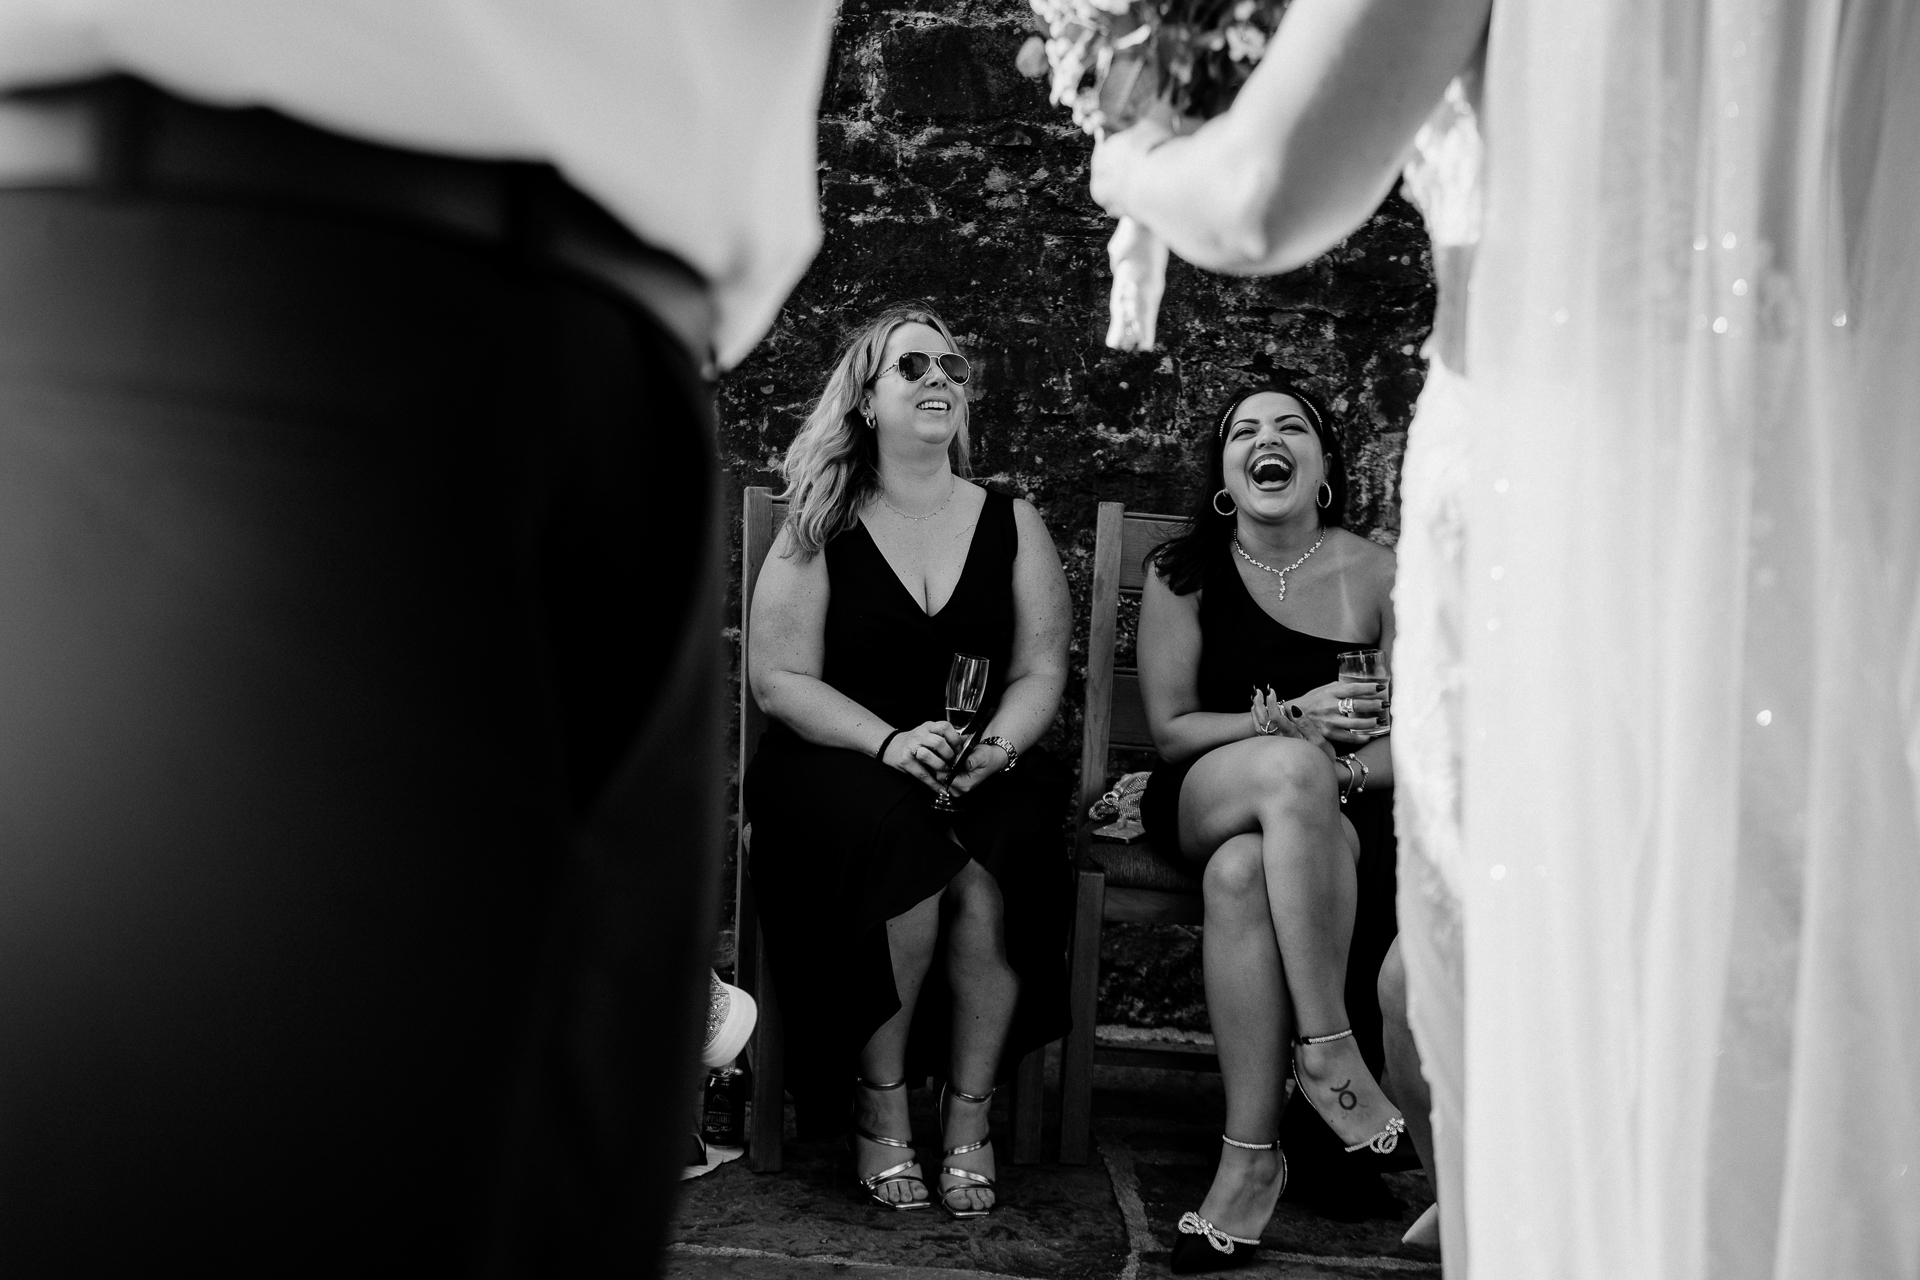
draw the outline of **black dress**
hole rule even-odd
[[[1247,712],[1254,689],[1271,687],[1282,699],[1294,698],[1337,679],[1339,652],[1369,646],[1371,642],[1329,639],[1292,630],[1270,616],[1249,593],[1228,550],[1224,548],[1203,579],[1199,614],[1202,640],[1198,687],[1202,711],[1228,713]],[[1364,1059],[1377,1078],[1383,1067],[1382,1029],[1376,982],[1381,963],[1397,932],[1395,909],[1395,846],[1390,789],[1355,796],[1344,808],[1360,840],[1356,911],[1345,984],[1345,1004]],[[1155,851],[1192,869],[1178,854],[1178,801],[1184,778],[1201,756],[1176,764],[1159,763],[1152,771],[1141,805],[1142,820]],[[1297,1096],[1283,1124],[1282,1138],[1298,1182],[1323,1156],[1341,1154],[1331,1132]]]
[[[884,923],[940,890],[972,858],[996,878],[1004,899],[1007,958],[1021,978],[1021,993],[1003,1061],[1003,1072],[1028,1051],[1063,1035],[1069,1027],[1064,956],[1072,908],[1071,863],[1062,823],[1072,780],[1062,765],[1042,749],[1022,753],[1015,769],[994,774],[960,801],[960,813],[949,818],[933,811],[931,789],[864,752],[813,745],[777,722],[767,730],[745,780],[745,807],[752,829],[750,870],[786,1032],[788,1086],[797,1100],[803,1133],[818,1134],[843,1126],[859,1049],[899,1007]],[[949,601],[931,617],[900,581],[861,523],[834,538],[825,548],[831,595],[825,627],[824,681],[899,729],[945,718],[945,679],[956,651],[991,659],[987,707],[998,703],[1012,656],[1014,617],[1012,572],[1018,541],[1011,498],[988,491],[959,581]],[[907,1079],[948,1074],[951,1009],[943,956],[937,954],[918,1003],[908,1045]]]

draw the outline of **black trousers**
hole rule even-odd
[[[708,395],[684,352],[630,303],[551,270],[419,232],[279,205],[44,191],[0,193],[0,1275],[25,1277],[147,1274],[650,1275],[681,1162],[716,910],[723,731],[718,509]]]

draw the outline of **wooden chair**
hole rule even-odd
[[[782,1169],[785,1104],[782,1023],[747,873],[751,831],[745,821],[744,794],[736,817],[736,983],[755,997],[760,1016],[748,1050],[753,1089],[753,1115],[749,1137],[748,1166],[758,1173]],[[749,485],[743,492],[740,697],[740,734],[737,768],[743,794],[747,767],[768,719],[754,699],[746,674],[752,600],[759,573],[787,514],[787,503],[775,500],[769,488]],[[1013,1163],[1036,1164],[1041,1158],[1044,1047],[1027,1055],[1019,1065],[1008,1105],[1013,1123]]]
[[[1178,531],[1184,518],[1124,511],[1120,503],[1105,502],[1098,508],[1089,632],[1077,832],[1077,899],[1071,957],[1070,991],[1073,1025],[1063,1056],[1060,1159],[1066,1163],[1085,1163],[1090,1153],[1092,1074],[1095,1063],[1217,1071],[1217,1056],[1203,1048],[1170,1045],[1155,1048],[1098,1042],[1095,1025],[1102,925],[1107,921],[1200,924],[1203,915],[1199,880],[1159,859],[1145,840],[1128,845],[1095,838],[1086,810],[1106,791],[1110,751],[1115,748],[1153,749],[1136,670],[1114,666],[1121,595],[1137,599],[1144,583],[1143,557]]]

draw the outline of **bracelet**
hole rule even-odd
[[[1002,750],[1007,756],[1007,760],[1001,771],[1006,772],[1012,771],[1018,761],[1018,753],[1011,742],[998,735],[989,735],[980,739],[981,744],[995,746]]]
[[[873,758],[877,760],[883,760],[885,751],[891,743],[903,730],[895,729],[887,734],[873,754]]]
[[[1357,751],[1349,754],[1348,759],[1358,766],[1360,773],[1359,782],[1353,794],[1357,796],[1364,793],[1368,781],[1370,777],[1370,768]]]
[[[1355,766],[1356,762],[1352,754],[1335,757],[1336,762],[1344,766],[1347,771],[1347,779],[1340,789],[1339,802],[1342,806],[1346,805],[1355,787],[1358,776]]]

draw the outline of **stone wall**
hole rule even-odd
[[[1396,536],[1398,460],[1424,369],[1416,353],[1429,327],[1434,295],[1418,214],[1392,195],[1365,227],[1310,267],[1275,279],[1216,277],[1173,262],[1155,351],[1123,354],[1104,348],[1108,283],[1104,246],[1113,224],[1085,194],[1091,141],[1015,67],[1016,52],[1035,28],[1024,0],[927,0],[911,11],[867,0],[845,0],[834,39],[820,119],[819,150],[824,247],[765,342],[720,384],[720,439],[736,530],[740,487],[780,484],[776,466],[824,381],[844,331],[884,305],[909,298],[928,301],[949,321],[975,365],[972,416],[976,477],[1031,499],[1048,523],[1065,562],[1075,601],[1074,677],[1049,745],[1076,764],[1095,503],[1114,499],[1141,510],[1184,511],[1202,480],[1204,451],[1196,436],[1233,386],[1262,375],[1282,375],[1320,393],[1334,408],[1351,468],[1348,525],[1390,546]],[[1169,966],[1169,958],[1194,955],[1192,935],[1115,930],[1100,1019],[1201,1027],[1195,960]]]

